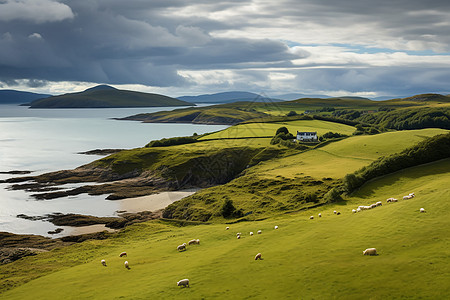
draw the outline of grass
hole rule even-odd
[[[450,179],[450,159],[408,169],[371,182],[342,203],[298,213],[279,216],[258,222],[245,222],[228,225],[232,228],[227,232],[223,224],[177,227],[161,221],[154,221],[132,226],[111,240],[93,241],[23,259],[8,265],[0,266],[0,274],[11,282],[17,282],[17,287],[0,295],[5,299],[78,299],[82,298],[103,299],[172,299],[183,297],[190,299],[275,299],[359,299],[368,297],[372,299],[445,299],[450,297],[448,258],[450,254],[450,237],[447,232],[450,225],[450,208],[448,183]],[[367,204],[393,196],[397,197],[414,191],[417,197],[356,214],[350,210],[360,204]],[[200,238],[200,246],[190,246],[186,252],[177,253],[176,246],[193,238]],[[131,269],[127,271],[118,255],[123,250],[128,251]],[[362,249],[375,246],[381,255],[372,257],[362,256]],[[175,281],[189,277],[191,288],[178,288]],[[308,215],[320,213],[324,216],[310,221]],[[261,235],[248,236],[248,231],[263,230]],[[263,261],[253,261],[257,252],[262,252]],[[31,275],[42,276],[23,284]],[[106,259],[108,267],[101,267],[100,259]],[[239,241],[235,236],[235,232],[242,232],[243,236]],[[428,212],[423,215],[417,211],[423,206]],[[339,216],[332,214],[335,209],[343,213]],[[278,224],[278,231],[272,228]]]

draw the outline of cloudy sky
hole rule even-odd
[[[269,96],[286,93],[371,96],[400,96],[431,92],[450,94],[450,0],[231,0],[218,2],[202,0],[0,0],[0,88],[24,90],[56,94],[81,90],[99,83],[111,84],[116,87],[176,96],[239,90],[251,91]]]

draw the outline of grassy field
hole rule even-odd
[[[15,281],[18,287],[0,294],[3,299],[172,299],[183,297],[190,299],[361,299],[448,299],[450,295],[450,267],[447,260],[450,255],[450,208],[448,183],[450,179],[450,158],[436,163],[411,168],[373,181],[341,203],[297,213],[279,216],[261,221],[230,224],[231,229],[226,232],[224,224],[177,227],[161,221],[155,221],[134,225],[112,239],[103,241],[89,241],[79,245],[26,258],[9,265],[0,266],[3,287]],[[352,215],[351,209],[361,204],[369,204],[383,200],[384,206]],[[186,252],[177,253],[176,246],[193,238],[199,238],[202,244],[188,247]],[[416,198],[385,205],[385,198],[401,196],[415,191]],[[178,288],[175,283],[182,278],[190,278],[191,288]],[[369,247],[377,247],[379,256],[363,256],[362,251]],[[262,252],[263,261],[254,261],[254,255]],[[251,236],[247,232],[261,230],[263,234]],[[119,258],[118,253],[128,251],[128,258]],[[127,270],[123,265],[124,259],[129,261],[131,269]],[[106,259],[108,267],[101,266],[100,259]],[[236,232],[242,232],[243,238],[236,240]],[[342,214],[338,216],[333,214],[333,210],[339,210]],[[426,209],[427,213],[418,213],[421,207]],[[26,278],[38,277],[25,284]],[[315,220],[309,220],[310,215],[316,216]],[[317,218],[319,211],[323,217]],[[273,230],[275,224],[279,229]]]
[[[209,139],[217,139],[224,138],[231,139],[235,138],[260,137],[273,137],[275,134],[277,129],[284,126],[295,136],[298,131],[314,131],[321,135],[330,131],[350,135],[355,131],[354,127],[342,124],[324,121],[314,120],[296,120],[298,121],[266,123],[257,123],[243,124],[232,126],[224,130],[211,134],[209,134],[204,137],[200,138],[200,140]]]

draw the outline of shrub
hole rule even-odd
[[[220,211],[220,213],[224,218],[228,218],[231,217],[236,210],[236,209],[233,204],[233,201],[230,199],[226,199]]]
[[[146,147],[162,147],[175,145],[179,145],[193,143],[197,142],[197,140],[195,137],[191,137],[187,136],[189,137],[184,137],[164,138],[160,140],[156,140],[152,141],[145,146]]]
[[[289,111],[291,112],[288,112],[286,116],[290,117],[291,116],[295,116],[298,114],[294,111]]]
[[[275,135],[277,135],[281,133],[283,133],[287,135],[288,133],[289,135],[289,132],[287,128],[283,126],[283,127],[278,128]]]

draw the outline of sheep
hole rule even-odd
[[[352,209],[352,213],[356,213],[357,211],[358,210]]]
[[[237,239],[240,239],[242,237],[239,235],[237,235]]]
[[[128,261],[125,261],[124,264],[125,268],[130,269]]]
[[[106,267],[107,265],[105,259],[102,259],[101,262],[102,265]]]
[[[189,287],[189,279],[183,279],[177,282],[177,286]]]
[[[241,235],[241,233],[239,231],[237,234],[236,232],[236,236]]]
[[[338,212],[335,214],[339,215],[342,213]]]
[[[229,230],[231,228],[227,226],[226,229],[227,230]]]
[[[371,203],[370,208],[375,208],[379,205],[375,204],[372,204]]]
[[[420,208],[420,212],[423,213],[425,213],[426,212],[424,208]]]
[[[391,202],[398,202],[398,199],[394,198],[391,198]]]
[[[376,202],[377,207],[378,206],[382,206],[382,202],[381,201],[377,201],[379,202]]]
[[[277,224],[274,228],[274,229],[278,229],[278,228]]]
[[[195,239],[191,240],[188,242],[188,245],[192,245],[197,243],[197,240]]]
[[[253,236],[253,232],[250,232],[250,236]]]
[[[198,239],[196,239],[196,244],[199,245],[200,244],[200,240]]]
[[[314,217],[312,216],[310,216],[310,219],[314,219]]]
[[[411,199],[415,196],[407,195],[405,196],[403,196],[403,200],[406,200]]]
[[[361,208],[359,206],[356,210],[356,212],[361,212]]]
[[[411,193],[408,195],[412,197],[411,198],[415,197],[414,191],[413,193]]]
[[[336,212],[338,211],[334,210],[334,214],[338,213]]]
[[[261,253],[257,253],[259,254],[256,254],[255,259],[256,260],[260,259],[261,261],[262,259],[261,255],[262,257]]]
[[[258,229],[257,234],[261,234],[262,232],[263,231],[259,230]]]
[[[127,253],[125,252],[121,252],[123,253],[120,253],[119,257],[127,256]]]
[[[377,251],[376,248],[367,248],[367,249],[363,251],[363,255],[369,255],[374,256],[372,255],[377,255]]]
[[[322,217],[321,212],[320,214],[319,212],[318,217]]]
[[[186,249],[186,245],[184,242],[184,244],[177,246],[177,250],[180,251],[185,251]]]

